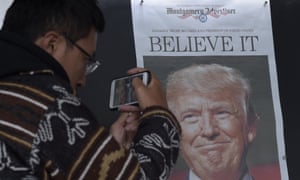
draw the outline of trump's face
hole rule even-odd
[[[196,91],[181,94],[177,99],[174,112],[182,128],[181,152],[188,165],[197,175],[203,179],[215,177],[217,179],[228,177],[232,179],[238,179],[245,167],[245,157],[248,145],[255,138],[255,128],[247,126],[247,115],[245,105],[243,98],[237,97],[236,93],[230,91],[230,89],[221,89],[223,90],[217,93],[202,94]]]

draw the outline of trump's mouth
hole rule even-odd
[[[204,150],[214,150],[218,149],[222,148],[221,149],[228,145],[231,142],[226,140],[224,141],[220,141],[208,142],[194,145],[194,146],[192,147],[197,148]]]

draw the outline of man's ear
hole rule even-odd
[[[56,32],[54,31],[50,31],[48,32],[42,36],[38,38],[35,42],[36,46],[37,45],[53,56],[59,45],[61,36]]]

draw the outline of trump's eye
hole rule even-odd
[[[216,111],[215,115],[217,119],[224,119],[228,118],[233,114],[229,111],[225,110],[219,110],[217,111]]]
[[[199,114],[195,113],[187,113],[182,116],[182,121],[186,123],[194,123],[198,122],[199,118]]]

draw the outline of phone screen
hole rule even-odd
[[[135,77],[139,77],[147,86],[149,79],[149,72],[146,71],[146,72],[139,73],[124,77],[115,79],[113,80],[111,85],[110,100],[110,109],[112,109],[116,108],[121,105],[130,104],[134,104],[138,103],[134,89],[134,88],[132,85],[132,81]]]

